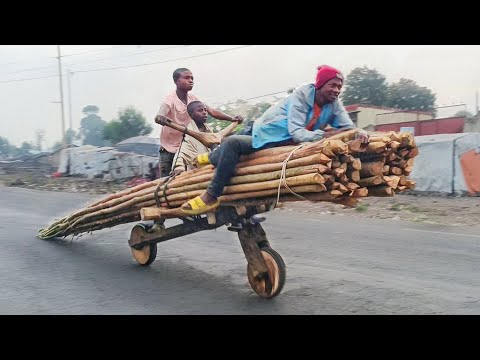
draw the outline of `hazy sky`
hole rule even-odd
[[[297,85],[315,80],[316,66],[326,64],[339,68],[346,76],[355,67],[366,66],[377,70],[386,77],[387,82],[396,82],[402,77],[414,80],[418,85],[429,87],[437,96],[437,106],[465,103],[468,111],[475,112],[475,94],[480,86],[480,46],[440,45],[431,46],[379,45],[257,45],[251,46],[229,45],[61,45],[63,73],[68,69],[74,72],[71,78],[72,123],[75,130],[79,128],[83,107],[90,104],[97,105],[100,109],[99,115],[108,122],[116,117],[120,108],[132,105],[143,113],[147,120],[155,126],[152,136],[158,136],[159,126],[154,123],[153,119],[164,96],[175,88],[172,78],[173,71],[180,67],[187,67],[193,72],[195,79],[194,93],[212,107],[217,107],[222,104],[286,90]],[[18,147],[24,141],[34,141],[36,129],[44,129],[46,134],[46,147],[61,139],[61,117],[60,104],[55,102],[60,100],[57,53],[57,45],[2,45],[0,49],[0,97],[1,101],[0,134]],[[64,76],[65,128],[69,128],[68,85]],[[457,107],[452,109],[439,111],[439,116],[450,116],[466,107]],[[269,96],[252,100],[251,103],[273,99]]]

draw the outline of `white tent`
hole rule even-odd
[[[117,151],[114,147],[97,147],[89,145],[79,147],[63,149],[60,158],[58,172],[74,175],[82,175],[86,176],[90,179],[96,177],[102,177],[106,174],[110,174],[113,179],[121,179],[136,176],[144,176],[149,174],[149,168],[148,164],[151,163],[154,167],[158,166],[158,157],[154,157],[137,154]]]
[[[410,178],[416,181],[416,191],[429,192],[437,192],[453,194],[462,194],[468,192],[460,159],[462,155],[469,151],[474,150],[480,151],[480,133],[461,133],[457,134],[441,134],[421,136],[416,136],[415,140],[419,150],[419,154],[415,159],[414,169],[410,175]]]

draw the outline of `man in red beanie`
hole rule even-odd
[[[262,149],[305,142],[312,142],[355,127],[338,97],[342,88],[344,79],[340,71],[330,66],[324,65],[319,67],[315,82],[298,87],[293,93],[270,108],[253,124],[252,135],[234,135],[225,139],[218,148],[211,152],[208,156],[198,155],[199,163],[212,163],[216,168],[215,174],[205,193],[182,205],[182,211],[187,214],[194,215],[204,213],[218,206],[219,202],[218,197],[222,194],[224,187],[233,175],[240,156],[244,154],[249,154]],[[368,135],[362,129],[357,135],[364,143],[368,142]],[[327,125],[335,130],[326,130]]]

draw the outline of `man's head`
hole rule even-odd
[[[202,123],[202,124],[206,122],[208,117],[208,114],[206,106],[203,102],[199,101],[191,101],[187,106],[187,111],[190,117],[197,123]]]
[[[338,97],[342,88],[344,78],[341,72],[337,69],[327,65],[318,66],[318,70],[315,83],[315,87],[320,97],[326,102],[330,103],[335,101]]]
[[[173,79],[178,89],[186,91],[188,91],[192,90],[194,84],[194,80],[192,72],[189,69],[185,68],[177,68],[173,73]]]

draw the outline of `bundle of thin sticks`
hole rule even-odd
[[[399,192],[414,188],[415,182],[407,178],[413,168],[414,159],[418,152],[413,135],[407,132],[369,133],[369,144],[365,146],[355,138],[357,129],[338,134],[330,138],[297,146],[286,146],[262,150],[241,157],[233,176],[220,197],[221,205],[227,206],[260,204],[277,199],[281,202],[309,200],[310,201],[329,201],[351,206],[355,205],[360,197],[371,196],[393,196]],[[156,209],[156,218],[182,217],[180,206],[187,201],[203,193],[212,179],[215,171],[211,164],[203,167],[184,172],[173,178],[163,178],[115,193],[65,217],[55,222],[47,228],[40,230],[38,236],[43,239],[78,234],[115,226],[120,224],[139,221],[144,213],[143,220],[149,219],[145,214],[150,209]]]

